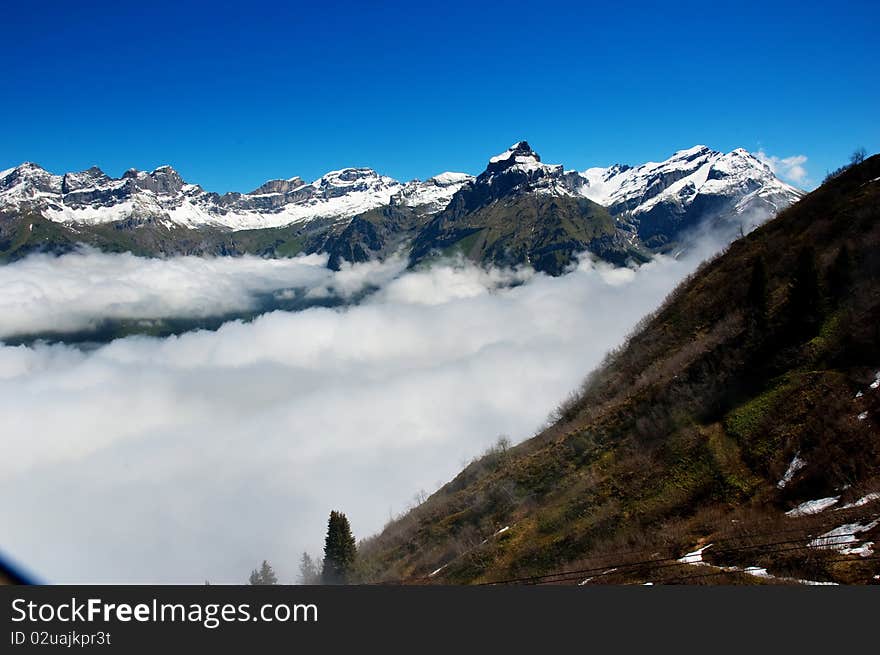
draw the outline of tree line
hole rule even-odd
[[[357,555],[357,546],[348,520],[345,514],[335,510],[330,513],[325,541],[323,560],[315,561],[306,551],[301,555],[298,583],[306,585],[322,584],[343,585],[351,582]],[[252,570],[249,579],[249,585],[278,585],[278,578],[269,562],[265,559],[259,568]]]

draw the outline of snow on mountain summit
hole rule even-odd
[[[700,144],[691,148],[678,151],[662,162],[650,162],[634,167],[617,165],[606,168],[589,168],[580,174],[586,181],[580,192],[592,200],[608,207],[614,213],[629,212],[634,215],[646,213],[659,204],[667,201],[687,205],[698,196],[738,195],[743,196],[762,190],[765,197],[777,196],[780,201],[789,204],[801,196],[802,192],[777,179],[767,165],[746,150],[739,148],[725,154]]]
[[[527,141],[520,141],[514,144],[503,153],[490,158],[486,171],[489,175],[511,170],[515,170],[526,173],[536,173],[549,174],[562,171],[561,165],[548,165],[541,163],[541,158],[530,146]]]
[[[612,215],[646,215],[660,211],[681,214],[699,198],[702,205],[734,203],[736,212],[745,212],[756,206],[775,211],[797,200],[802,192],[778,180],[766,164],[742,148],[723,154],[702,144],[676,152],[666,160],[633,166],[621,165],[566,172],[560,164],[545,164],[527,141],[518,141],[501,153],[490,158],[484,171],[476,177],[463,173],[445,172],[426,180],[403,183],[368,168],[347,168],[331,171],[308,184],[298,177],[269,180],[250,193],[210,193],[195,184],[187,183],[175,169],[165,164],[149,172],[132,169],[115,179],[96,167],[58,176],[29,161],[0,173],[0,209],[32,209],[52,220],[65,223],[99,224],[134,219],[138,221],[154,219],[166,226],[180,225],[196,228],[206,226],[235,230],[277,227],[318,219],[336,224],[376,208],[397,205],[427,216],[442,211],[463,187],[484,189],[473,197],[478,204],[522,192],[585,197],[608,208]]]
[[[277,227],[314,219],[342,220],[391,203],[394,196],[404,193],[403,203],[428,212],[440,210],[456,190],[472,177],[464,174],[447,173],[424,182],[414,181],[404,185],[369,168],[346,168],[329,172],[307,185],[299,177],[268,181],[250,193],[211,193],[194,184],[189,184],[170,166],[161,166],[149,172],[130,169],[117,179],[109,177],[96,167],[81,172],[53,175],[31,162],[0,173],[0,208],[36,208],[49,219],[66,223],[100,224],[135,218],[155,218],[167,225],[182,225],[190,227],[213,226],[235,230]]]

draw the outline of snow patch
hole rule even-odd
[[[862,557],[868,557],[874,554],[873,545],[874,547],[874,541],[868,541],[858,546],[852,547],[845,547],[840,550],[841,553],[847,555],[856,555]]]
[[[806,461],[801,458],[799,452],[795,454],[782,478],[777,483],[777,488],[782,489],[792,480],[796,473],[806,466]]]
[[[876,519],[866,524],[856,523],[850,523],[842,525],[823,534],[809,542],[810,547],[823,548],[834,548],[840,550],[840,547],[858,543],[860,539],[857,535],[863,532],[869,531],[880,524],[880,519]]]
[[[819,513],[832,506],[839,501],[840,496],[833,496],[804,502],[793,509],[786,512],[786,516],[793,517],[797,517],[811,515]]]
[[[683,564],[690,564],[695,565],[702,564],[706,564],[703,560],[702,553],[713,545],[711,543],[691,552],[678,559],[677,561]]]
[[[811,586],[839,586],[835,582],[824,582],[793,578],[776,576],[768,572],[766,568],[755,566],[750,566],[739,570],[745,574],[764,579],[775,580],[804,585]]]
[[[872,492],[852,502],[841,506],[835,509],[835,511],[850,509],[863,506],[880,499],[880,492]]]

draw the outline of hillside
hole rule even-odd
[[[614,220],[603,207],[584,198],[543,195],[534,193],[497,201],[454,219],[446,212],[436,218],[418,236],[411,255],[415,261],[420,261],[434,252],[444,254],[459,253],[473,261],[504,266],[528,263],[538,270],[554,275],[562,274],[575,255],[586,250],[607,261],[623,266],[628,259],[647,260],[651,253],[634,245],[625,232],[617,228]]]
[[[784,583],[799,581],[858,583],[877,582],[880,568],[872,546],[880,537],[880,349],[880,155],[844,171],[703,266],[669,297],[555,414],[545,431],[513,448],[501,442],[425,501],[361,545],[361,574],[364,580],[458,584],[517,580],[536,583],[667,582]]]

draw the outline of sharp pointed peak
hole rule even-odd
[[[502,153],[490,158],[490,164],[496,164],[502,162],[515,160],[515,158],[525,158],[532,159],[537,162],[540,162],[540,157],[531,147],[527,141],[523,140],[515,143]]]

